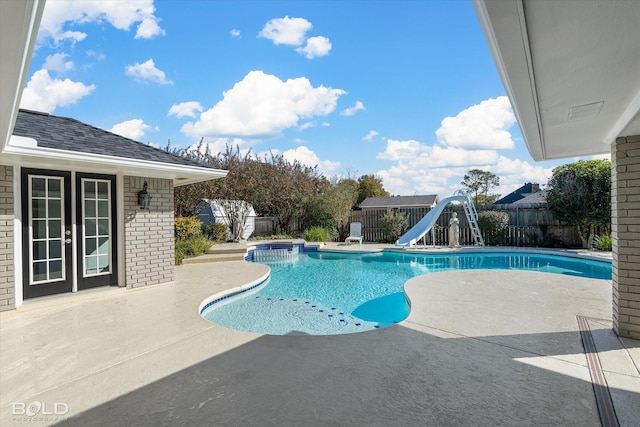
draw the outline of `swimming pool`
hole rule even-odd
[[[201,315],[210,321],[232,329],[275,335],[282,335],[290,333],[320,335],[351,333],[385,327],[404,320],[409,314],[410,308],[403,291],[404,282],[418,275],[449,270],[500,269],[512,269],[545,272],[611,280],[611,263],[553,255],[519,252],[425,254],[388,252],[362,253],[311,252],[302,253],[287,261],[265,262],[272,270],[268,280],[252,289],[231,297],[217,300],[202,310]]]

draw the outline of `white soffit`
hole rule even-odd
[[[521,0],[474,0],[474,4],[507,93],[511,101],[530,153],[537,160],[607,153],[616,137],[640,134],[640,0],[573,0],[551,1]]]
[[[153,178],[173,179],[174,186],[178,186],[225,177],[229,171],[195,166],[190,166],[111,156],[38,147],[36,141],[32,139],[13,135],[10,140],[0,158],[0,164],[4,164],[47,169],[57,169],[112,174],[121,172],[125,175]]]
[[[44,0],[0,0],[0,153],[9,141],[17,115],[20,100],[36,39],[45,2]]]

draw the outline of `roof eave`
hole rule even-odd
[[[19,2],[2,1],[0,5],[0,56],[1,60],[0,69],[0,120],[0,153],[5,148],[11,137],[17,116],[21,97],[26,80],[46,0],[25,0]]]
[[[499,74],[512,106],[515,115],[529,152],[534,159],[539,161],[547,159],[545,151],[536,85],[522,0],[472,0]]]
[[[174,164],[102,155],[39,147],[29,147],[22,145],[8,144],[0,155],[0,164],[20,166],[26,166],[42,168],[45,163],[48,168],[62,168],[72,170],[81,170],[112,174],[120,172],[125,175],[142,177],[172,179],[175,187],[214,179],[223,178],[227,175],[229,171],[196,166]]]

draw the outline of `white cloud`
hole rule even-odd
[[[68,79],[52,79],[46,69],[41,69],[34,73],[24,89],[20,104],[20,107],[39,111],[51,113],[59,106],[63,107],[74,104],[84,97],[88,95],[95,89],[94,85],[86,85],[81,82],[75,82]]]
[[[379,133],[373,130],[370,130],[368,134],[363,137],[363,140],[370,141],[372,141],[375,137],[379,135]]]
[[[326,37],[322,36],[317,36],[308,38],[304,47],[299,47],[294,50],[303,55],[308,59],[311,59],[328,55],[332,47],[330,40]]]
[[[189,117],[196,118],[198,112],[203,112],[203,107],[199,102],[195,101],[191,101],[187,102],[184,102],[172,105],[167,115],[170,116],[175,116],[178,118]]]
[[[435,133],[440,144],[455,147],[497,149],[512,149],[515,145],[511,135],[508,131],[516,122],[509,100],[505,95],[483,101],[462,111],[455,117],[447,117],[442,121],[441,126]]]
[[[135,140],[139,141],[142,136],[144,136],[146,130],[150,129],[150,126],[144,123],[143,119],[133,119],[131,120],[125,121],[114,125],[111,129],[108,129],[110,132]]]
[[[239,38],[241,36],[241,32],[238,30],[234,28],[235,29],[230,30],[229,34],[234,38]]]
[[[355,115],[358,111],[364,111],[365,109],[364,105],[361,101],[357,101],[354,105],[343,110],[340,114],[340,115],[345,116],[351,116]]]
[[[308,128],[315,127],[316,125],[315,121],[308,121],[300,125],[298,129],[301,131],[306,129]]]
[[[305,165],[312,167],[317,166],[319,171],[326,174],[337,170],[340,166],[340,162],[326,160],[322,160],[311,150],[305,146],[300,146],[295,149],[288,150],[282,153],[283,157],[290,162],[296,160]]]
[[[290,18],[286,16],[283,18],[277,18],[269,20],[257,36],[268,39],[277,45],[282,44],[294,46],[300,46],[304,42],[306,33],[312,28],[312,24],[304,18]]]
[[[157,68],[152,58],[141,64],[136,62],[134,65],[127,65],[125,68],[125,74],[132,77],[140,81],[148,81],[163,84],[173,84],[172,81],[167,79],[165,73]]]
[[[182,132],[195,138],[203,136],[253,138],[263,138],[277,136],[285,129],[297,126],[299,120],[328,115],[335,110],[339,96],[346,94],[345,90],[328,88],[323,86],[313,87],[307,78],[302,77],[283,81],[277,77],[260,71],[251,71],[243,79],[223,94],[223,99],[210,109],[202,113],[197,121],[187,123],[181,128]]]
[[[158,22],[159,20],[154,16],[145,16],[139,26],[135,36],[136,39],[142,38],[143,39],[150,39],[159,35],[165,35],[165,31],[159,26]]]
[[[53,71],[60,73],[64,73],[69,71],[73,69],[74,65],[72,61],[66,61],[66,58],[70,55],[63,53],[57,53],[46,57],[43,68],[48,70]]]
[[[88,23],[98,23],[107,22],[117,29],[128,31],[134,24],[139,23],[135,38],[151,38],[165,34],[164,30],[158,26],[158,18],[154,16],[155,8],[152,0],[139,0],[134,2],[126,0],[89,1],[57,0],[46,3],[38,35],[38,39],[51,38],[56,44],[67,39],[73,43],[80,41],[87,37],[87,33],[72,30],[67,28],[77,25],[81,26]]]

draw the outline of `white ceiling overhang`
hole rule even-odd
[[[640,0],[574,0],[552,1],[520,0],[473,0],[474,5],[504,86],[509,97],[529,151],[534,159],[539,160],[608,153],[612,142],[619,136],[640,135]]]
[[[112,156],[38,147],[35,140],[13,135],[0,157],[0,164],[39,168],[54,169],[111,174],[121,173],[128,176],[137,176],[149,178],[173,179],[174,186],[178,186],[225,177],[229,171],[195,166],[190,166]]]
[[[0,0],[0,153],[10,139],[18,112],[18,107],[25,82],[41,19],[45,4],[45,0],[30,0],[10,1]]]

